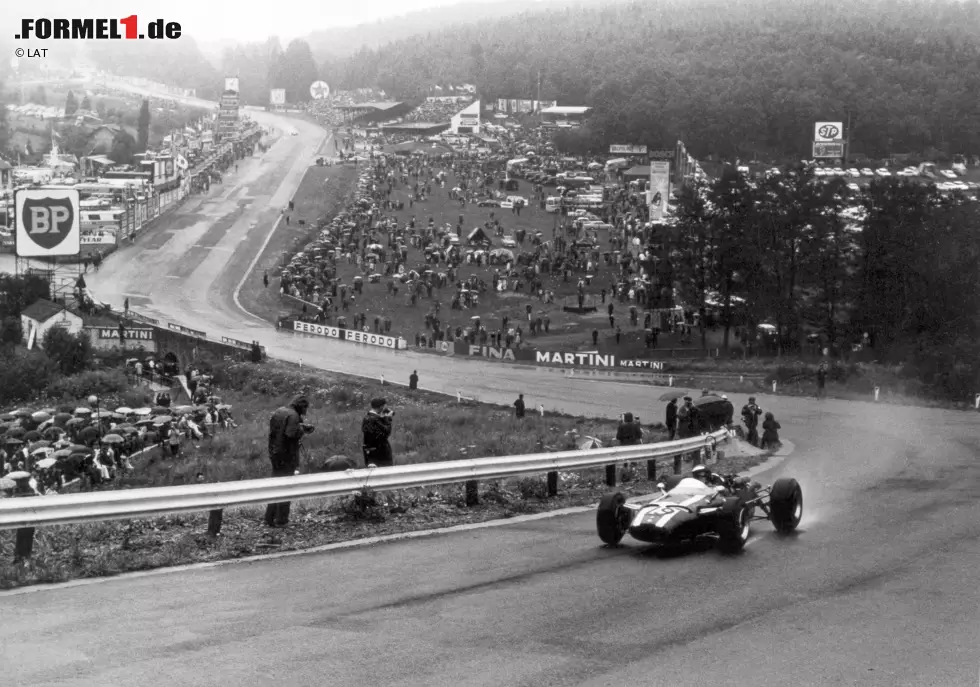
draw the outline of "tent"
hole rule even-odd
[[[472,244],[481,243],[492,243],[491,239],[490,239],[482,228],[478,227],[473,230],[467,237],[467,241]]]

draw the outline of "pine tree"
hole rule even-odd
[[[148,148],[150,124],[150,116],[149,103],[148,99],[144,99],[142,103],[138,119],[138,129],[137,150],[144,153]]]
[[[65,109],[65,115],[69,116],[75,113],[79,108],[78,102],[73,92],[69,91],[66,98]]]

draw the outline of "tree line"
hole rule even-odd
[[[943,155],[980,152],[980,104],[974,94],[980,91],[980,4],[976,2],[881,0],[855,3],[844,0],[749,0],[737,3],[717,0],[669,0],[524,14],[422,34],[373,49],[363,48],[349,57],[328,59],[321,67],[321,76],[337,89],[377,86],[401,100],[428,94],[435,85],[474,83],[484,99],[537,97],[539,75],[542,99],[595,108],[588,141],[593,150],[606,150],[609,143],[640,143],[669,148],[680,138],[697,157],[772,159],[787,162],[809,156],[814,121],[851,119],[852,151],[876,158],[910,151],[941,160]]]
[[[686,302],[706,310],[711,302],[718,305],[727,350],[735,322],[741,322],[746,332],[754,332],[760,323],[775,325],[779,344],[786,350],[804,349],[808,335],[819,336],[820,346],[847,353],[853,343],[864,341],[880,362],[906,364],[908,373],[919,377],[933,392],[964,398],[980,388],[980,249],[980,205],[957,194],[943,195],[933,185],[898,179],[875,180],[863,191],[853,192],[844,180],[816,181],[810,169],[800,166],[753,182],[730,167],[715,182],[688,185],[679,193],[675,225],[663,228],[656,238],[647,270],[669,274]]]

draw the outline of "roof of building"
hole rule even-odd
[[[374,102],[356,103],[351,105],[341,106],[337,109],[357,110],[366,109],[371,109],[381,111],[392,109],[402,104],[400,101],[378,101]]]
[[[569,106],[556,106],[541,110],[541,114],[584,114],[591,110],[591,107]]]
[[[45,322],[68,309],[64,306],[46,299],[39,299],[28,306],[22,311],[22,315],[40,323]]]
[[[624,175],[631,176],[649,176],[651,168],[648,164],[645,166],[635,166],[623,172]]]
[[[441,127],[447,127],[451,124],[448,122],[437,123],[433,122],[405,122],[394,124],[383,125],[381,130],[426,130]]]

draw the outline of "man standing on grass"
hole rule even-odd
[[[523,393],[520,393],[518,399],[514,402],[515,412],[515,417],[522,420],[525,416],[526,408]]]
[[[301,394],[293,399],[288,406],[277,409],[270,418],[269,445],[269,455],[272,466],[272,477],[293,476],[299,468],[301,439],[304,435],[313,431],[312,425],[306,424],[304,420],[309,407],[309,401],[305,395]],[[290,508],[290,502],[268,504],[265,515],[265,525],[272,527],[281,527],[288,524]]]
[[[366,466],[385,467],[393,466],[393,455],[389,439],[392,429],[394,412],[387,408],[385,399],[378,398],[371,401],[371,408],[362,422],[362,449]]]

